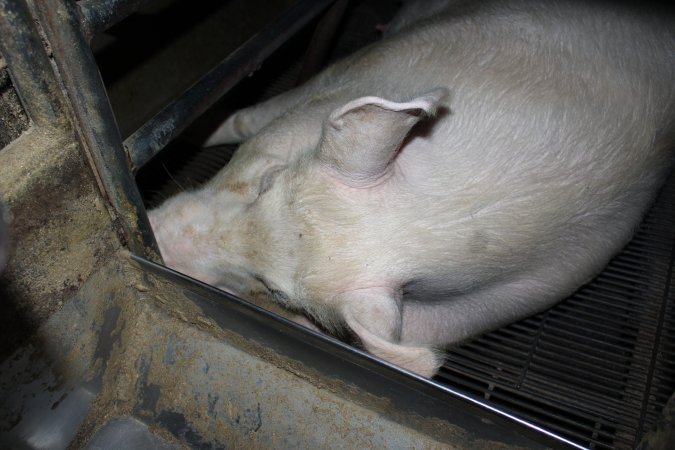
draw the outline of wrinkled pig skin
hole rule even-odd
[[[327,330],[350,329],[370,353],[421,375],[433,376],[443,361],[442,348],[548,308],[588,281],[627,243],[670,169],[673,151],[675,106],[675,28],[667,15],[644,13],[602,3],[506,2],[438,2],[406,4],[381,41],[328,68],[303,86],[231,115],[213,134],[206,144],[243,142],[230,163],[200,190],[178,194],[149,214],[166,265],[193,277],[238,294],[263,291],[281,305],[307,315]]]

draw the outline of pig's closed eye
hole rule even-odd
[[[288,305],[289,301],[289,297],[282,291],[272,288],[265,280],[262,276],[253,273],[253,278],[262,284],[265,289],[280,303],[283,305]]]
[[[275,181],[277,177],[285,168],[285,166],[274,166],[266,171],[263,175],[260,182],[258,195],[260,196],[266,192],[273,186]]]

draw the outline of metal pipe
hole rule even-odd
[[[72,106],[73,122],[85,152],[94,165],[96,175],[111,206],[111,211],[123,241],[134,253],[157,259],[159,254],[141,198],[128,164],[115,118],[94,58],[80,23],[76,3],[68,0],[43,0],[36,12],[51,46],[55,62],[61,75],[67,98]]]
[[[287,10],[276,20],[250,39],[194,84],[172,103],[166,107],[125,140],[124,145],[128,153],[133,172],[137,171],[200,115],[202,114],[239,81],[257,69],[263,61],[298,31],[328,6],[332,0],[301,0]]]
[[[104,31],[140,9],[144,5],[150,3],[151,0],[80,0],[78,3],[81,17],[81,21],[87,41],[96,35]]]
[[[43,127],[56,127],[63,123],[65,119],[62,103],[58,93],[60,89],[54,75],[49,57],[36,29],[35,24],[25,1],[0,1],[0,50],[5,60],[15,88],[28,115],[35,125]]]

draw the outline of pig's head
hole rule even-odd
[[[333,111],[324,122],[319,142],[289,161],[269,158],[270,152],[258,147],[262,143],[273,144],[273,139],[256,137],[241,146],[232,163],[201,190],[178,195],[150,213],[150,220],[166,264],[197,279],[246,297],[248,292],[263,289],[275,300],[290,308],[304,311],[330,329],[339,323],[345,323],[360,336],[369,349],[378,355],[377,342],[395,340],[400,326],[400,286],[383,286],[372,318],[367,317],[369,309],[360,298],[349,293],[350,289],[363,292],[359,276],[345,272],[340,257],[331,259],[333,244],[342,246],[335,254],[354,246],[348,238],[359,233],[357,222],[369,212],[357,206],[360,197],[388,182],[396,156],[413,126],[421,119],[434,113],[440,102],[447,94],[446,89],[437,89],[411,101],[398,103],[377,97],[358,98]],[[337,240],[331,227],[342,228],[343,236]],[[389,318],[383,326],[381,313],[385,309]],[[414,347],[393,346],[408,352]],[[350,313],[349,304],[360,305]],[[392,354],[392,348],[387,346],[386,355]],[[369,323],[379,322],[369,331]]]
[[[276,254],[273,248],[266,250],[265,243],[269,244],[268,236],[270,232],[267,217],[258,205],[260,196],[268,190],[273,180],[283,167],[279,158],[260,155],[254,158],[235,155],[231,164],[200,190],[183,192],[169,199],[159,207],[149,212],[148,216],[164,261],[167,266],[196,279],[244,297],[270,291],[270,286],[265,284],[258,271],[267,267],[259,261],[267,254]]]

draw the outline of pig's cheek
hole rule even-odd
[[[162,251],[160,246],[160,250],[162,253],[164,264],[167,267],[175,271],[188,276],[203,283],[208,284],[212,284],[213,280],[208,277],[198,273],[188,267],[186,267],[178,261],[172,257],[170,252]]]
[[[149,212],[148,215],[148,219],[151,227],[154,233],[156,234],[157,226],[156,214],[153,212]]]
[[[175,259],[171,256],[170,252],[168,252],[166,248],[163,248],[160,244],[159,248],[165,266],[182,273],[186,273],[183,267],[182,268]]]
[[[211,277],[207,275],[196,273],[192,273],[189,271],[185,271],[184,273],[201,282],[210,285],[215,285],[216,280]]]

